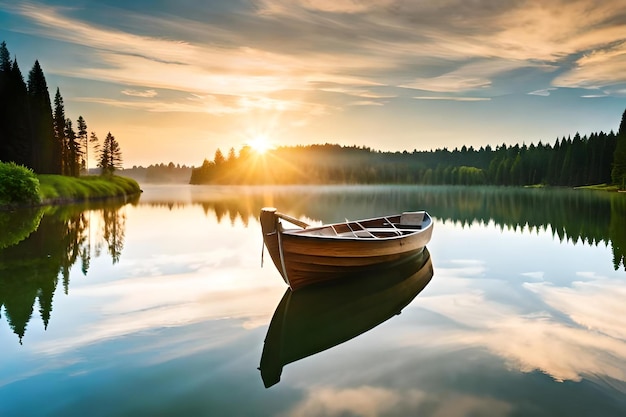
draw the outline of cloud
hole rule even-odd
[[[550,96],[551,92],[557,90],[557,88],[551,87],[552,88],[548,88],[539,90],[537,90],[527,93],[530,95],[542,96],[545,97]]]
[[[394,100],[400,87],[458,96],[457,101],[477,101],[513,88],[516,71],[525,70],[535,82],[531,95],[546,95],[555,87],[600,88],[611,86],[607,94],[614,94],[626,80],[626,47],[624,41],[626,4],[618,0],[593,4],[583,0],[546,2],[538,0],[494,3],[490,0],[478,0],[470,4],[460,0],[425,2],[330,0],[266,0],[253,2],[253,7],[238,5],[237,13],[230,13],[227,19],[210,19],[206,22],[182,9],[159,15],[125,13],[124,18],[137,24],[139,34],[129,32],[130,25],[117,28],[74,18],[72,10],[21,1],[7,9],[32,21],[19,30],[88,48],[85,61],[90,65],[58,65],[52,69],[57,74],[129,85],[126,95],[140,97],[132,92],[167,89],[206,96],[235,96],[250,110],[260,107],[271,108],[274,94],[283,94],[280,101],[306,101],[313,106],[328,106],[323,92],[337,92],[349,96],[333,103],[339,106],[356,105],[383,105]],[[167,35],[149,36],[151,28],[162,28]],[[481,98],[472,98],[477,90]]]
[[[599,89],[618,84],[622,84],[626,83],[626,41],[607,48],[593,51],[583,56],[576,61],[574,69],[558,76],[552,84],[563,87]],[[626,31],[626,24],[623,29]]]
[[[129,96],[135,97],[150,98],[157,96],[159,94],[154,90],[142,90],[124,89],[126,90],[122,90],[122,94]]]
[[[361,387],[345,388],[328,386],[314,387],[305,393],[305,397],[287,412],[289,416],[298,417],[305,417],[322,415],[331,417],[348,415],[363,417],[372,417],[391,414],[408,415],[414,415],[416,410],[427,407],[433,417],[458,417],[470,415],[479,415],[493,417],[510,414],[511,406],[505,402],[492,398],[464,395],[452,392],[445,395],[445,398],[416,389],[391,389],[366,385]]]
[[[355,101],[350,103],[350,105],[355,106],[382,106],[385,104],[384,103],[371,100],[361,100],[359,101]]]
[[[294,100],[271,99],[266,97],[190,94],[186,98],[168,100],[132,101],[112,99],[99,97],[78,97],[73,101],[94,103],[121,108],[140,110],[158,113],[204,113],[216,115],[237,114],[245,113],[251,110],[259,110],[281,112],[300,112],[315,115],[324,114],[327,110],[325,106],[317,105],[313,103],[301,102]],[[151,97],[146,94],[139,97]]]
[[[281,14],[292,8],[294,4],[305,9],[333,13],[362,13],[394,4],[394,0],[298,0],[294,2],[275,0],[265,0],[260,2],[262,9],[261,13],[270,14]]]
[[[607,94],[588,94],[586,95],[582,95],[581,98],[602,98],[609,97],[609,95]]]
[[[528,283],[524,286],[541,297],[547,304],[569,316],[575,322],[579,324],[585,329],[615,338],[620,339],[626,343],[626,306],[623,302],[626,297],[626,289],[621,281],[613,281],[597,277],[593,281],[576,282],[570,287],[558,287],[544,283]]]
[[[411,83],[401,85],[400,87],[416,89],[437,92],[461,92],[482,89],[491,86],[491,81],[484,78],[473,78],[463,77],[456,75],[443,75],[438,77],[428,78],[420,78],[416,79]]]
[[[415,96],[414,99],[423,100],[436,100],[459,101],[465,101],[469,102],[478,101],[490,101],[492,98],[484,97],[465,97],[445,96]]]
[[[530,282],[522,284],[529,292],[537,296],[551,310],[518,311],[512,306],[489,298],[488,293],[481,289],[478,275],[470,280],[457,278],[457,270],[439,267],[437,271],[439,281],[446,280],[446,285],[452,293],[443,292],[429,296],[420,296],[420,307],[433,311],[457,324],[451,328],[435,331],[428,340],[419,342],[422,348],[424,343],[440,350],[444,347],[473,346],[487,349],[505,360],[510,367],[525,372],[540,371],[559,381],[579,381],[583,378],[602,380],[607,377],[626,382],[626,371],[623,366],[626,361],[626,327],[623,319],[626,315],[626,307],[623,302],[626,292],[622,282],[589,275],[585,282],[576,282],[570,287],[561,287],[545,282]],[[464,289],[468,282],[472,282],[472,288]],[[541,273],[533,272],[533,278]]]
[[[361,388],[349,389],[318,388],[311,391],[307,398],[290,411],[290,415],[297,417],[304,417],[316,415],[337,416],[347,415],[346,414],[365,417],[375,417],[389,409],[400,400],[399,394],[383,388],[371,387],[366,386]]]

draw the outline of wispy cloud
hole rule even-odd
[[[389,414],[397,410],[407,410],[405,414],[415,414],[409,411],[427,407],[434,416],[454,416],[471,415],[500,416],[509,414],[512,405],[494,398],[465,395],[451,392],[443,398],[425,391],[421,391],[417,389],[397,389],[391,390],[384,388],[364,385],[351,388],[324,385],[326,386],[315,386],[306,392],[305,396],[289,411],[289,415],[296,417],[305,417],[317,415],[335,416],[350,415],[365,417],[372,417]]]
[[[205,113],[217,115],[234,114],[241,114],[253,109],[283,112],[305,112],[309,114],[322,114],[326,112],[326,107],[313,104],[289,100],[272,99],[264,97],[237,97],[225,95],[206,95],[192,94],[183,99],[169,100],[157,100],[135,101],[104,98],[84,97],[76,97],[73,101],[95,103],[116,107],[161,113],[168,112],[195,113]],[[152,96],[139,96],[150,98]]]
[[[618,84],[626,83],[626,41],[615,45],[601,49],[589,52],[576,61],[576,66],[574,70],[565,73],[559,76],[554,80],[554,84],[558,86],[596,89]],[[623,29],[626,33],[626,24]]]
[[[142,90],[124,89],[126,90],[122,90],[122,94],[129,96],[135,97],[150,98],[155,97],[159,94],[154,90],[150,89],[151,90]]]
[[[456,101],[466,101],[470,102],[477,101],[489,101],[492,99],[488,97],[469,97],[447,96],[449,97],[443,96],[415,96],[414,99],[421,100],[433,100]]]
[[[570,287],[561,287],[544,281],[524,283],[524,288],[541,299],[553,312],[538,310],[525,314],[511,306],[494,300],[476,284],[479,274],[472,280],[459,279],[456,269],[438,268],[439,279],[445,279],[449,287],[457,290],[454,295],[443,293],[420,298],[420,306],[432,310],[458,324],[454,329],[433,335],[427,343],[440,348],[444,345],[477,346],[486,348],[507,361],[510,366],[524,372],[541,371],[559,381],[579,381],[583,378],[612,378],[618,381],[626,381],[626,372],[622,365],[626,359],[626,329],[623,318],[626,312],[623,301],[625,291],[620,282],[593,275],[580,274],[586,281],[576,282]],[[472,288],[467,288],[463,297],[458,295],[459,286],[466,286],[472,281]],[[562,321],[561,316],[571,320]]]
[[[551,92],[557,90],[557,88],[551,87],[552,88],[548,88],[539,90],[537,90],[527,93],[530,95],[542,96],[545,97],[550,96]]]
[[[172,39],[136,34],[75,19],[61,9],[28,2],[12,6],[13,10],[37,24],[33,31],[40,35],[93,48],[95,68],[75,68],[67,74],[152,88],[169,88],[215,94],[243,94],[289,90],[306,90],[312,87],[311,81],[358,85],[378,84],[441,92],[461,93],[472,90],[492,88],[495,77],[522,68],[554,69],[569,58],[582,53],[572,69],[565,68],[554,82],[554,86],[594,88],[626,81],[626,55],[623,37],[626,25],[614,16],[626,15],[626,6],[617,0],[612,0],[591,6],[587,1],[558,1],[547,3],[537,0],[495,6],[487,0],[474,1],[471,8],[459,0],[450,0],[434,4],[346,0],[320,1],[302,0],[295,2],[265,0],[257,2],[256,15],[246,17],[249,26],[224,27],[214,23],[202,27],[200,22],[178,16],[169,16],[161,22],[171,27],[177,21],[190,30],[179,29],[180,39]],[[190,36],[204,30],[206,41],[190,41]],[[278,44],[268,33],[289,38]],[[160,24],[160,18],[150,17],[151,24]],[[320,36],[305,36],[308,30]]]

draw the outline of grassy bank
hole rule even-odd
[[[113,197],[133,195],[141,192],[139,185],[135,180],[129,178],[117,176],[102,177],[100,176],[87,176],[78,178],[55,175],[39,175],[38,178],[40,182],[40,195],[43,203],[52,203],[68,201],[80,201]]]
[[[141,192],[139,185],[135,180],[129,178],[116,176],[89,176],[77,178],[57,175],[36,175],[31,170],[13,163],[0,163],[0,208],[5,208],[76,202],[135,195]]]

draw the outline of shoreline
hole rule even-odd
[[[68,177],[57,175],[39,175],[34,179],[38,182],[36,190],[40,197],[28,199],[24,198],[15,198],[14,201],[0,203],[0,211],[8,211],[35,207],[85,203],[110,200],[122,200],[126,202],[137,200],[143,191],[136,180],[127,177],[117,176],[98,176]],[[18,194],[20,190],[16,190],[13,195],[22,196],[26,194]],[[27,189],[22,192],[27,194]]]

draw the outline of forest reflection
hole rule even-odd
[[[346,216],[352,219],[395,213],[400,208],[409,210],[426,209],[438,220],[466,226],[476,223],[493,223],[503,229],[513,230],[548,231],[561,241],[583,242],[592,245],[604,244],[611,246],[613,253],[613,265],[616,270],[623,266],[626,271],[626,195],[622,193],[613,193],[561,188],[550,188],[538,189],[513,187],[411,186],[350,186],[218,187],[207,187],[197,186],[190,199],[178,201],[151,199],[141,203],[153,206],[165,206],[172,210],[184,207],[189,204],[200,205],[206,215],[214,214],[219,222],[228,221],[234,224],[238,219],[247,227],[250,220],[255,221],[261,208],[265,206],[274,206],[292,216],[308,218],[314,221],[329,222],[343,221]]]
[[[70,282],[70,270],[76,264],[80,265],[82,273],[87,275],[92,257],[99,257],[104,251],[110,256],[113,263],[118,263],[124,246],[125,214],[121,209],[125,202],[108,202],[99,204],[58,206],[6,212],[0,212],[0,224],[11,226],[3,229],[11,231],[0,239],[0,312],[3,307],[7,322],[22,344],[25,332],[35,310],[35,304],[38,303],[38,312],[46,330],[50,320],[53,303],[53,298],[59,283],[63,286],[64,293],[68,295]],[[130,203],[137,204],[137,198]]]

